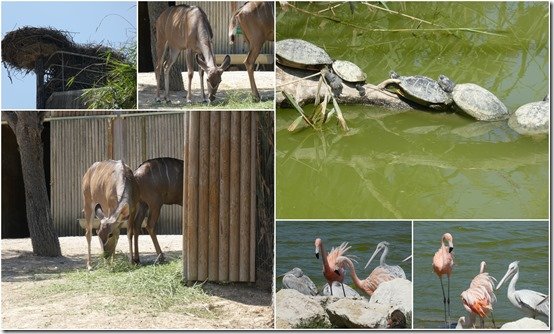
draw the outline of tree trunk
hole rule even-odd
[[[256,285],[262,289],[271,290],[273,281],[274,227],[274,138],[274,118],[272,112],[259,112],[258,138],[257,167],[256,173],[257,177],[256,187],[257,205],[256,250]]]
[[[43,129],[42,122],[45,114],[44,112],[22,111],[3,112],[10,127],[15,133],[20,153],[25,192],[27,216],[27,220],[34,254],[41,256],[61,256],[61,251],[58,237],[53,224],[47,190],[43,162],[43,146],[41,138],[41,133]]]
[[[167,2],[148,2],[148,9],[150,25],[151,39],[151,44],[152,60],[155,68],[158,55],[156,49],[156,21],[159,16],[168,6]],[[182,77],[182,69],[179,63],[177,61],[170,70],[170,83],[169,87],[170,91],[184,91],[184,85]],[[161,89],[164,89],[164,79],[161,75],[160,80]],[[166,52],[166,58],[168,56]]]

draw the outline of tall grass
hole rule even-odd
[[[131,305],[136,305],[155,313],[170,310],[174,312],[184,312],[207,318],[215,317],[214,312],[202,306],[209,298],[200,285],[189,287],[185,286],[182,281],[182,262],[180,258],[161,265],[154,265],[136,266],[130,263],[124,255],[117,256],[112,263],[107,262],[101,263],[92,271],[81,269],[64,274],[64,280],[55,283],[47,287],[42,286],[36,293],[40,294],[77,293],[85,295],[102,297],[104,295],[115,298],[111,306],[115,309],[124,309]]]

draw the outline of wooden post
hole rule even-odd
[[[183,169],[183,189],[182,218],[182,234],[183,238],[182,243],[182,251],[183,267],[182,272],[183,280],[188,286],[190,282],[188,272],[188,236],[187,232],[188,212],[188,181],[187,177],[189,168],[188,156],[189,156],[188,148],[190,143],[188,136],[189,128],[189,117],[191,112],[189,111],[184,113],[184,147],[183,158],[184,162]]]
[[[257,169],[257,154],[258,142],[257,138],[258,116],[258,112],[252,112],[251,123],[251,191],[250,189],[251,199],[250,238],[250,282],[255,282],[255,276],[256,260],[255,256],[256,244],[257,209],[256,192],[256,178],[259,171]]]
[[[187,161],[188,159],[187,178],[186,176],[188,193],[186,197],[188,201],[187,204],[187,236],[188,278],[189,282],[198,280],[198,241],[197,237],[198,221],[198,201],[199,175],[198,171],[199,153],[199,136],[200,112],[190,112],[189,117],[189,133],[188,154]]]
[[[210,111],[199,111],[200,117],[199,160],[199,183],[198,192],[199,192],[198,205],[198,280],[205,280],[208,275],[209,222],[209,171],[210,149]]]
[[[231,118],[231,137],[230,146],[231,150],[230,163],[230,203],[229,236],[229,281],[238,281],[239,277],[239,258],[240,254],[239,250],[240,236],[240,177],[240,166],[241,112],[237,111],[232,111]]]
[[[240,155],[241,159],[240,176],[240,259],[239,263],[240,267],[240,272],[239,281],[249,281],[250,261],[249,243],[250,241],[250,225],[251,211],[250,207],[251,189],[250,185],[251,183],[251,142],[251,112],[247,111],[241,111],[241,138],[240,147],[241,151]]]
[[[45,109],[45,102],[46,102],[44,86],[44,57],[38,57],[35,64],[36,84],[36,109]]]
[[[220,163],[219,172],[220,177],[219,188],[220,192],[219,223],[219,267],[218,274],[219,281],[229,281],[229,231],[230,209],[230,156],[231,122],[231,112],[221,112],[221,127],[220,150]]]
[[[219,253],[219,193],[220,189],[218,176],[219,176],[220,135],[220,115],[227,112],[212,111],[210,114],[210,147],[209,178],[209,244],[208,259],[209,263],[208,272],[208,279],[215,282],[218,278],[218,264],[220,260]]]

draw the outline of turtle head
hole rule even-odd
[[[400,75],[399,75],[393,70],[392,69],[389,73],[390,78],[392,79],[396,79],[400,78]]]
[[[444,75],[441,74],[438,79],[438,83],[441,88],[446,92],[448,93],[452,93],[455,83],[449,79],[449,78]]]

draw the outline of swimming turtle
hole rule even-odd
[[[333,62],[329,55],[321,48],[309,42],[299,39],[287,39],[276,42],[276,58],[278,63],[286,66],[299,69],[318,70],[331,65]]]
[[[380,89],[384,89],[388,86],[392,86],[395,88],[395,92],[405,98],[418,104],[436,109],[444,108],[452,102],[452,97],[439,86],[438,82],[428,77],[419,75],[411,76],[400,76],[394,71],[390,71],[390,79],[385,80],[377,86]]]
[[[478,120],[485,121],[491,121],[504,119],[508,117],[508,111],[506,107],[494,94],[482,87],[472,83],[456,84],[444,75],[440,75],[438,81],[440,85],[446,92],[451,94],[453,99],[455,108],[462,111]]]
[[[549,130],[550,112],[550,107],[548,99],[541,101],[528,103],[518,108],[510,117],[508,121],[508,125],[517,132],[523,135],[528,135],[547,134]]]

